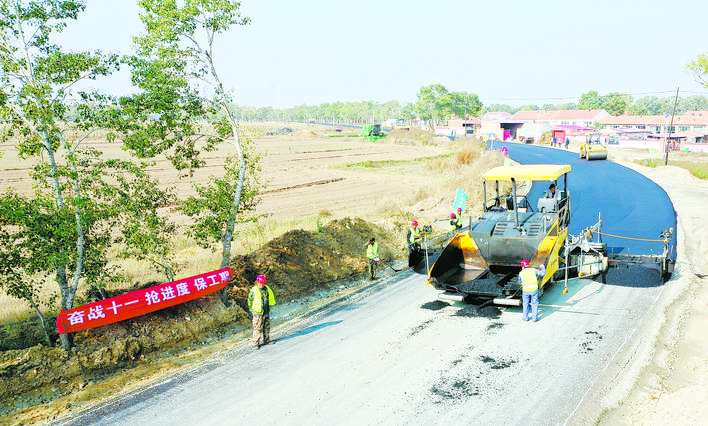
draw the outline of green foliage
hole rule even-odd
[[[675,96],[670,96],[659,98],[655,96],[646,96],[641,98],[637,98],[628,108],[627,113],[633,115],[660,115],[671,114],[674,110],[674,103],[676,100]],[[683,98],[679,96],[676,108],[676,114],[683,114],[689,111],[703,111],[708,110],[708,97],[697,95],[694,95]]]
[[[417,101],[413,109],[418,117],[435,121],[440,121],[449,119],[453,116],[461,117],[474,116],[478,116],[482,106],[482,104],[477,95],[464,92],[449,92],[442,84],[432,84],[434,85],[425,86],[420,89],[417,96]]]
[[[708,180],[708,166],[704,163],[699,163],[692,161],[672,160],[670,157],[669,161],[669,165],[680,167],[686,169],[694,176],[700,179]],[[635,162],[644,166],[654,168],[662,166],[665,164],[664,159],[643,159],[639,160],[635,160]]]
[[[688,170],[692,173],[691,174],[700,179],[707,180],[708,180],[708,169],[704,166],[702,167],[692,167]]]
[[[225,177],[213,179],[207,186],[195,186],[198,196],[190,198],[180,206],[181,210],[196,220],[189,232],[203,245],[208,247],[216,241],[222,242],[222,268],[229,264],[234,225],[238,221],[253,220],[243,213],[252,210],[257,201],[258,181],[252,174],[258,170],[258,157],[247,158],[248,140],[241,137],[237,122],[231,108],[231,95],[225,91],[216,69],[214,43],[218,35],[237,25],[247,25],[251,20],[240,16],[240,3],[226,0],[186,0],[178,2],[174,0],[141,0],[137,3],[143,10],[140,16],[146,30],[134,39],[137,49],[136,55],[130,59],[134,82],[144,90],[142,99],[135,97],[124,102],[140,106],[134,110],[154,115],[154,123],[140,120],[141,136],[130,143],[129,148],[142,156],[148,157],[167,151],[177,170],[191,170],[202,165],[199,155],[202,150],[211,150],[223,142],[231,143],[236,151],[235,156],[227,161]],[[209,129],[198,129],[196,122],[209,119]],[[196,145],[203,139],[205,146]]]
[[[100,287],[114,278],[114,270],[108,266],[107,250],[121,232],[126,241],[136,234],[134,222],[155,213],[155,206],[164,204],[166,196],[145,176],[145,164],[103,158],[100,150],[83,148],[83,142],[97,130],[108,130],[107,141],[116,140],[116,130],[129,136],[144,129],[130,125],[136,117],[148,120],[147,115],[125,115],[115,99],[97,92],[73,91],[79,82],[110,76],[119,67],[118,55],[95,52],[66,51],[50,43],[51,35],[64,29],[85,8],[82,1],[4,1],[0,6],[0,34],[3,44],[0,54],[0,118],[10,124],[1,128],[2,140],[13,142],[20,158],[42,157],[31,173],[36,193],[28,197],[9,192],[0,196],[0,241],[0,281],[5,292],[30,304],[45,326],[45,335],[49,338],[38,297],[40,286],[52,276],[59,286],[62,309],[72,309],[79,283]],[[63,336],[64,348],[69,349],[69,339]],[[79,100],[68,107],[70,98]]]
[[[582,94],[577,106],[580,109],[585,109],[604,110],[613,115],[619,115],[625,113],[632,102],[632,97],[624,93],[613,92],[603,96],[600,96],[597,91],[590,91]]]
[[[451,153],[450,153],[419,157],[413,159],[391,160],[365,160],[361,162],[351,162],[339,165],[331,166],[334,168],[348,170],[367,171],[380,171],[381,169],[393,167],[399,167],[416,164],[426,164],[431,161],[454,157],[453,156],[457,154]]]
[[[192,196],[180,202],[178,210],[192,218],[194,222],[187,232],[204,248],[213,248],[214,244],[223,240],[225,232],[225,224],[230,221],[235,213],[232,205],[235,192],[240,180],[240,168],[238,160],[233,157],[227,157],[224,167],[226,172],[224,178],[215,178],[205,185],[194,184],[194,188],[198,195]],[[236,210],[239,214],[235,221],[243,223],[257,220],[257,217],[247,214],[255,208],[259,201],[258,194],[263,187],[262,183],[258,180],[259,160],[255,158],[248,162],[247,178],[243,181],[243,186],[239,203]]]
[[[658,159],[640,159],[642,160],[634,161],[646,167],[655,168],[660,166],[663,165],[663,161]]]
[[[686,69],[694,78],[698,82],[705,87],[708,87],[708,54],[699,54],[695,59],[691,61],[686,65]]]
[[[144,169],[151,164],[146,163],[129,168],[131,173],[125,173],[115,176],[118,183],[114,197],[119,200],[121,214],[131,219],[122,221],[117,225],[121,235],[115,240],[124,244],[120,256],[149,261],[155,270],[165,273],[166,281],[175,281],[175,274],[174,261],[172,257],[173,237],[176,231],[176,225],[167,218],[167,214],[160,214],[158,209],[172,205],[176,199],[172,189],[162,190],[158,188],[159,181],[150,177]]]
[[[8,322],[0,326],[0,351],[24,349],[35,346],[41,343],[46,345],[47,342],[41,322],[36,318],[25,319]],[[56,329],[53,329],[50,334],[50,340],[55,341],[57,336]],[[52,324],[56,322],[56,316],[49,315],[46,320]]]

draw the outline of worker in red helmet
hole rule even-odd
[[[249,309],[252,315],[253,329],[253,344],[257,350],[262,346],[273,342],[269,339],[270,325],[270,307],[276,304],[275,296],[270,287],[266,285],[266,277],[263,275],[257,275],[256,283],[249,292],[248,299],[248,303]]]
[[[454,212],[450,214],[450,221],[449,221],[452,232],[458,230],[462,228],[462,223],[461,208],[460,210],[459,208],[457,213]]]
[[[519,279],[522,289],[522,318],[524,321],[528,321],[529,301],[531,306],[533,322],[538,321],[539,291],[539,277],[545,277],[545,267],[542,263],[539,268],[530,267],[530,262],[525,259],[521,261],[521,267],[522,269],[519,275]]]
[[[407,240],[409,255],[409,266],[414,266],[411,265],[414,253],[418,253],[420,250],[420,243],[423,237],[422,232],[418,228],[418,222],[415,220],[413,220],[409,229],[407,233]]]

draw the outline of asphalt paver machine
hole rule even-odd
[[[540,164],[504,166],[491,169],[482,177],[484,192],[483,214],[463,232],[457,233],[449,242],[429,270],[428,284],[440,291],[440,299],[467,300],[492,299],[496,304],[509,305],[520,305],[521,287],[518,276],[521,269],[520,264],[523,259],[529,260],[532,267],[545,266],[546,274],[539,281],[540,294],[554,281],[565,280],[566,284],[569,277],[595,275],[606,272],[608,263],[606,245],[592,241],[593,229],[598,230],[601,225],[600,221],[576,237],[567,235],[570,218],[571,197],[568,187],[568,175],[571,171],[571,165]],[[555,183],[557,190],[552,196],[530,201],[521,191],[522,186],[541,181]]]

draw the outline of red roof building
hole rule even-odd
[[[708,111],[691,111],[681,115],[674,116],[673,118],[669,115],[629,115],[611,116],[603,118],[598,123],[605,128],[635,130],[645,130],[654,133],[660,133],[666,131],[672,123],[674,128],[670,129],[671,133],[682,132],[698,132],[708,136]]]
[[[510,117],[507,121],[540,123],[552,126],[571,125],[585,127],[593,127],[601,119],[610,115],[604,110],[562,110],[540,111],[519,111]]]

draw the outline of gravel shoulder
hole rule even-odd
[[[663,188],[672,200],[678,219],[677,239],[678,243],[678,259],[674,275],[657,306],[656,311],[642,338],[646,343],[638,347],[629,357],[612,389],[601,396],[606,409],[598,420],[600,424],[702,424],[708,415],[708,407],[705,403],[705,397],[708,393],[708,338],[704,326],[708,317],[708,290],[705,279],[698,276],[708,274],[708,231],[705,226],[705,210],[708,205],[708,182],[695,178],[687,170],[671,166],[652,169],[620,161],[620,163],[645,175]]]

